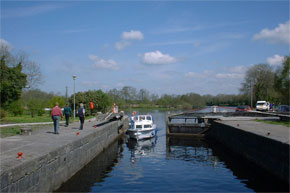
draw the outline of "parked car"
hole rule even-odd
[[[279,105],[276,110],[278,112],[289,112],[290,108],[288,105]]]
[[[245,105],[243,106],[239,106],[236,108],[236,112],[237,112],[251,111],[252,110],[250,106]]]
[[[270,107],[270,106],[269,102],[265,101],[257,101],[256,106],[256,110],[259,111],[269,111]]]

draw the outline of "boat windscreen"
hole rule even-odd
[[[152,116],[146,116],[146,120],[152,120],[151,117]]]

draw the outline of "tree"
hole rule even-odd
[[[21,51],[17,52],[19,53],[13,54],[11,53],[11,49],[6,45],[1,45],[0,48],[0,58],[4,57],[5,59],[6,65],[9,67],[16,67],[18,63],[19,65],[21,62],[22,68],[22,72],[27,75],[27,79],[26,86],[29,89],[34,89],[38,87],[42,82],[42,74],[40,69],[40,65],[33,61],[29,60],[28,56],[25,52]]]
[[[30,99],[27,104],[28,110],[30,112],[32,117],[36,116],[34,115],[36,114],[40,116],[44,114],[45,110],[44,112],[44,105],[43,100],[39,99]]]
[[[121,91],[118,90],[114,88],[114,89],[108,91],[108,93],[107,93],[114,103],[118,105],[119,106],[124,106],[125,104],[125,102],[123,98],[121,98]]]
[[[290,67],[290,56],[286,56],[284,60],[283,65],[279,68],[278,69],[275,74],[275,89],[280,95],[280,101],[282,104],[286,104],[289,105],[289,84],[290,78],[289,80],[290,75],[289,73]]]
[[[49,104],[51,108],[55,106],[56,103],[60,104],[59,105],[59,107],[64,107],[65,105],[65,97],[61,96],[55,96],[50,100]]]
[[[136,94],[137,92],[135,88],[128,86],[126,86],[122,88],[121,92],[121,96],[127,103],[130,99],[131,101],[136,99],[137,94]]]
[[[105,111],[109,109],[107,108],[111,108],[113,102],[112,101],[108,94],[105,93],[100,90],[91,90],[84,92],[80,92],[76,93],[75,99],[76,105],[76,109],[77,109],[79,104],[82,103],[83,103],[86,110],[86,114],[94,113],[98,111],[107,112]],[[91,112],[90,107],[90,102],[93,102],[94,106],[94,108]],[[73,95],[72,95],[69,100],[71,105],[73,105]]]
[[[139,94],[138,92],[138,96],[139,100],[143,102],[144,103],[148,103],[149,101],[150,95],[148,90],[144,89],[140,89]]]
[[[242,88],[240,89],[241,93],[250,96],[252,90],[254,98],[254,100],[272,100],[272,99],[274,95],[274,72],[273,72],[271,67],[267,64],[256,64],[248,69],[246,73],[244,82],[242,84]]]
[[[181,96],[181,101],[185,101],[184,102],[189,104],[190,108],[199,108],[205,106],[205,101],[199,94],[193,93],[189,93]]]
[[[0,81],[1,101],[1,106],[5,107],[6,109],[11,102],[16,101],[20,98],[22,90],[25,86],[27,82],[26,79],[27,76],[23,73],[22,72],[22,65],[23,64],[19,63],[14,67],[9,67],[6,65],[5,56],[2,56],[1,61],[0,67],[1,73]]]
[[[29,90],[25,90],[22,92],[22,96],[21,97],[23,101],[28,101],[32,99],[40,99],[44,101],[45,102],[45,106],[48,107],[51,105],[49,104],[50,100],[56,95],[53,93],[47,93],[38,89],[31,89]]]
[[[38,87],[42,82],[42,75],[40,70],[40,66],[36,63],[32,61],[28,61],[24,63],[23,71],[27,76],[27,87],[30,89],[34,89]]]
[[[24,110],[24,108],[21,100],[16,100],[18,101],[13,101],[9,106],[9,112],[11,112],[14,116],[21,115],[23,114]]]

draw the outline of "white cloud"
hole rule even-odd
[[[119,68],[119,67],[115,61],[110,59],[109,60],[105,60],[95,55],[89,55],[89,59],[93,61],[94,62],[93,66],[99,69],[103,69],[118,70]]]
[[[128,32],[123,32],[121,38],[124,40],[140,40],[144,39],[143,33],[139,31],[132,30]]]
[[[7,41],[3,39],[0,38],[0,47],[7,47],[8,50],[11,50],[12,49],[12,45]]]
[[[274,29],[273,30],[265,28],[259,33],[254,35],[253,40],[265,39],[272,43],[281,43],[290,44],[290,20],[283,24],[280,24]]]
[[[20,7],[8,9],[4,10],[2,16],[4,18],[11,18],[32,16],[37,15],[48,12],[53,11],[57,9],[65,7],[62,5],[61,5],[43,4],[39,5],[37,5],[24,7]]]
[[[275,56],[269,57],[267,59],[267,63],[271,65],[279,65],[283,63],[284,57],[285,56],[281,56],[277,54],[273,55]]]
[[[244,74],[242,73],[217,73],[215,77],[217,78],[226,79],[239,79],[244,77]]]
[[[115,48],[118,50],[122,50],[126,47],[130,45],[131,43],[127,41],[119,41],[121,42],[116,42],[115,44]]]
[[[144,39],[143,33],[139,31],[132,30],[128,32],[123,32],[121,36],[121,41],[115,43],[115,48],[120,51],[121,50],[122,50],[126,47],[132,44],[131,43],[131,42],[136,40],[140,40]]]
[[[164,54],[162,53],[158,50],[154,52],[148,52],[143,55],[142,59],[142,63],[147,64],[167,64],[176,62],[176,59],[173,57],[167,54]]]
[[[205,71],[197,73],[198,72],[189,72],[185,74],[185,77],[188,78],[206,78],[212,75],[214,72],[209,70],[205,70]]]
[[[240,73],[245,73],[248,68],[245,66],[236,66],[232,67],[226,67],[227,70],[232,73],[237,73],[242,74]]]
[[[193,78],[204,79],[208,78],[221,79],[242,79],[244,76],[246,69],[246,67],[241,66],[238,66],[234,67],[230,67],[223,70],[224,69],[220,69],[217,73],[217,71],[205,70],[202,72],[189,72],[185,74],[185,77],[188,78]]]

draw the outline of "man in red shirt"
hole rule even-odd
[[[56,103],[51,112],[51,116],[54,123],[54,134],[59,134],[58,130],[59,128],[59,127],[60,117],[62,120],[63,116],[61,109],[57,106],[60,104]]]

